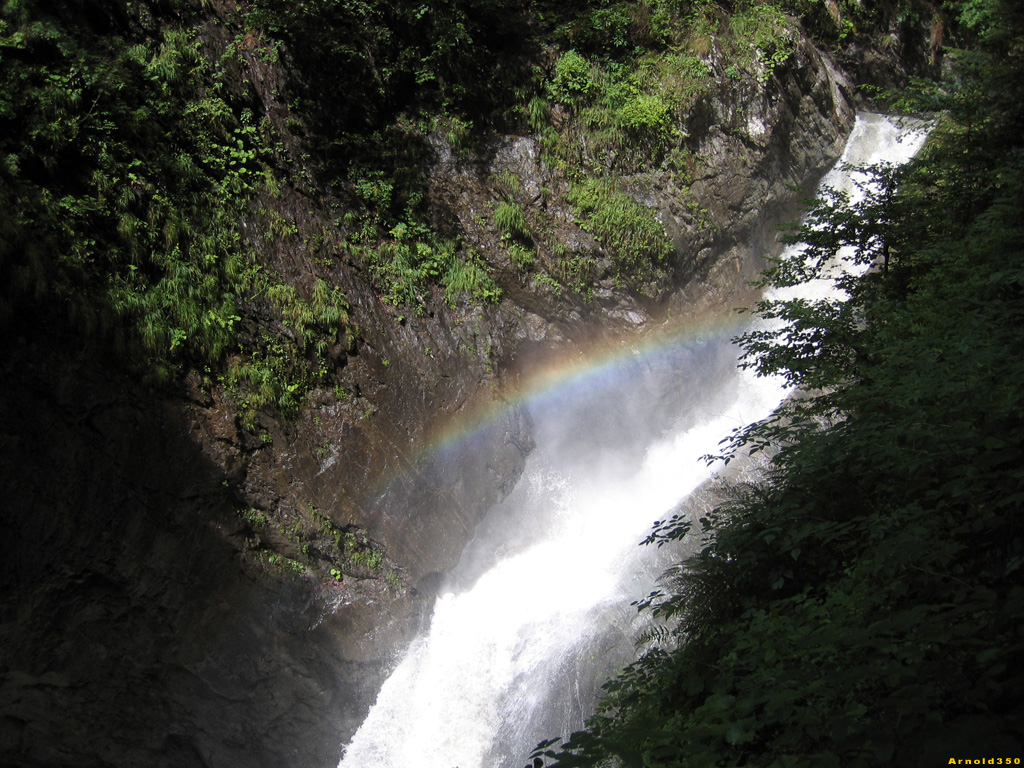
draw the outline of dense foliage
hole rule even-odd
[[[623,289],[655,296],[667,290],[671,245],[653,210],[635,200],[644,173],[672,172],[684,186],[695,163],[682,128],[689,110],[711,90],[715,75],[767,83],[792,54],[799,11],[823,41],[839,39],[839,19],[868,33],[882,16],[849,0],[834,5],[836,17],[820,15],[825,2],[739,2],[730,7],[706,0],[578,0],[554,2],[323,0],[253,0],[242,5],[189,0],[55,4],[39,0],[4,0],[0,8],[0,319],[11,336],[42,324],[119,350],[132,367],[167,377],[191,368],[226,384],[249,419],[266,404],[293,413],[310,387],[337,384],[334,367],[358,337],[339,284],[340,260],[356,265],[384,302],[425,313],[432,301],[497,302],[504,294],[489,271],[503,257],[522,284],[588,299],[595,278],[611,279]],[[481,258],[451,211],[428,196],[428,174],[440,141],[465,160],[498,132],[530,132],[540,137],[545,165],[565,183],[529,198],[517,178],[494,181],[500,198],[478,219],[502,255]],[[300,224],[277,213],[276,202],[298,175],[331,226]],[[599,245],[595,251],[570,253],[554,232],[560,221],[546,205],[554,194]],[[319,255],[299,281],[271,254],[291,237]],[[730,62],[724,73],[712,72],[711,61]]]
[[[166,358],[189,354],[198,359],[219,357],[232,342],[248,265],[236,222],[244,202],[262,176],[251,117],[238,115],[204,83],[205,66],[192,33],[169,29],[160,40],[129,42],[115,27],[131,23],[128,18],[106,18],[83,34],[34,3],[4,3],[0,34],[2,61],[0,92],[0,206],[3,210],[0,269],[5,287],[0,306],[6,319],[31,311],[34,300],[46,299],[46,312],[60,314],[89,330],[109,330],[121,345],[141,344],[145,354]],[[134,334],[121,333],[126,326],[135,326]]]
[[[849,1],[833,4],[830,16],[823,3],[749,2],[722,4],[705,0],[588,0],[503,3],[480,0],[446,2],[355,0],[321,0],[299,4],[282,0],[255,0],[245,15],[245,24],[276,40],[296,70],[294,107],[309,126],[322,173],[319,180],[351,205],[343,220],[352,246],[370,265],[379,290],[392,302],[414,306],[437,283],[476,286],[470,293],[478,301],[495,300],[502,294],[483,272],[475,254],[463,253],[458,231],[437,226],[438,201],[429,207],[426,172],[441,137],[459,157],[483,148],[494,132],[528,132],[541,136],[545,165],[567,176],[573,186],[560,202],[577,210],[579,226],[597,236],[611,264],[610,275],[602,275],[595,254],[567,254],[553,241],[553,219],[545,214],[553,190],[545,189],[540,200],[514,195],[495,205],[488,226],[499,231],[504,255],[522,281],[588,296],[593,276],[608,276],[624,289],[653,296],[664,290],[670,245],[652,209],[635,203],[626,190],[616,190],[615,178],[668,171],[685,183],[695,164],[684,133],[687,115],[723,76],[734,82],[753,81],[765,86],[791,57],[798,34],[795,13],[809,19],[817,36],[829,45],[856,30],[867,35],[883,27],[884,12]],[[638,226],[641,235],[605,236],[605,221]],[[522,226],[514,234],[500,220],[513,203],[523,215]],[[452,277],[437,264],[452,265]],[[713,71],[708,62],[727,62]]]
[[[164,378],[190,366],[219,373],[234,391],[239,408],[249,415],[267,403],[287,412],[299,404],[297,392],[324,374],[317,360],[327,345],[343,342],[349,330],[346,300],[336,288],[317,279],[297,290],[259,260],[242,236],[241,220],[250,215],[257,195],[275,195],[278,183],[269,164],[267,126],[244,104],[227,96],[223,61],[211,60],[193,27],[186,24],[155,25],[144,5],[97,3],[89,14],[59,13],[44,2],[4,2],[0,24],[0,319],[11,336],[40,326],[118,351],[131,368]]]
[[[764,374],[781,373],[804,390],[775,416],[736,433],[728,451],[764,451],[771,461],[763,480],[731,487],[728,501],[700,519],[701,552],[666,576],[665,586],[642,604],[665,624],[672,639],[647,653],[608,686],[604,708],[560,750],[541,744],[535,763],[562,766],[870,766],[947,764],[951,759],[1020,757],[1024,722],[1024,517],[1024,360],[1024,154],[1019,127],[1024,117],[1024,16],[1014,3],[970,2],[953,6],[972,51],[950,51],[955,65],[945,83],[919,88],[906,103],[941,113],[928,147],[906,173],[876,168],[882,187],[857,206],[835,194],[816,203],[796,237],[809,243],[802,256],[777,264],[767,275],[767,284],[784,286],[829,274],[828,263],[844,244],[861,248],[856,259],[876,266],[861,277],[835,276],[849,300],[766,300],[760,314],[789,321],[780,330],[743,336],[747,364]],[[657,527],[649,540],[660,545],[688,535],[690,521],[676,516]]]

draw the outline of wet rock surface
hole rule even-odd
[[[334,766],[397,655],[424,619],[441,573],[452,567],[485,512],[513,488],[532,445],[530,417],[513,399],[519,372],[547,356],[650,327],[666,317],[696,317],[734,305],[776,242],[776,227],[797,212],[793,187],[809,190],[839,153],[854,116],[849,84],[826,57],[804,41],[771,90],[756,82],[729,81],[696,109],[685,127],[697,161],[685,189],[675,175],[659,169],[621,182],[633,198],[656,209],[675,246],[670,280],[651,298],[620,289],[607,274],[594,280],[592,300],[536,289],[506,260],[495,232],[479,223],[495,199],[492,178],[508,169],[521,179],[523,204],[541,205],[541,189],[564,190],[567,181],[541,163],[536,136],[506,137],[478,155],[462,158],[437,142],[430,183],[432,203],[477,248],[506,293],[501,305],[479,308],[434,301],[429,312],[407,317],[381,302],[357,263],[338,259],[329,269],[344,292],[359,330],[349,349],[334,350],[343,386],[314,392],[294,420],[263,412],[251,429],[240,424],[225,389],[193,373],[178,392],[155,394],[97,354],[68,355],[47,339],[48,329],[4,342],[0,463],[4,495],[0,611],[0,763],[23,766]],[[307,234],[325,231],[332,217],[307,191],[295,187],[273,202],[300,232],[266,257],[297,285],[312,279]],[[536,242],[540,252],[556,243],[606,262],[601,246],[574,222],[572,212],[552,201],[547,217],[556,224]],[[274,73],[261,70],[252,87],[269,91]],[[253,247],[269,247],[256,232]]]

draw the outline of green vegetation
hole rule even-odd
[[[309,387],[335,384],[327,353],[354,347],[356,334],[344,295],[323,275],[288,284],[244,241],[239,223],[247,218],[263,228],[268,240],[294,238],[298,227],[256,201],[281,195],[269,148],[275,140],[270,125],[233,97],[225,68],[248,38],[238,36],[217,59],[191,27],[169,25],[141,35],[148,11],[140,5],[111,4],[111,18],[94,29],[53,14],[44,3],[30,1],[4,4],[0,15],[0,203],[6,212],[0,229],[0,319],[9,326],[57,323],[119,352],[125,362],[158,381],[192,366],[225,383],[250,429],[264,406],[295,415]],[[423,174],[414,148],[372,136],[362,138],[361,166],[350,168],[367,238],[350,237],[350,248],[363,250],[389,301],[422,307],[436,284],[448,300],[497,301],[502,294],[475,257],[434,234],[417,211]],[[407,136],[400,126],[384,131],[388,136]],[[381,230],[391,221],[391,239],[381,239]],[[184,7],[180,18],[186,26],[192,17]],[[385,174],[389,165],[406,173]]]
[[[301,576],[306,573],[306,566],[294,559],[275,553],[265,552],[261,552],[261,556],[264,557],[268,568],[272,571],[283,577],[294,579]]]
[[[511,238],[525,239],[529,237],[527,229],[525,214],[521,206],[513,201],[506,200],[499,203],[495,209],[494,216],[495,223],[504,234]]]
[[[686,121],[691,110],[712,88],[717,76],[715,59],[727,59],[734,78],[744,74],[764,84],[790,56],[798,29],[780,6],[769,2],[740,3],[729,12],[712,2],[688,3],[620,3],[590,12],[604,20],[585,30],[586,14],[563,31],[574,45],[560,54],[547,87],[549,97],[573,113],[577,123],[568,133],[546,135],[549,162],[566,166],[571,173],[605,174],[610,170],[625,173],[648,170],[684,146]],[[591,35],[603,25],[606,32],[617,30],[614,34]]]
[[[288,0],[256,0],[244,16],[244,24],[285,42],[302,76],[291,85],[300,95],[304,120],[315,130],[311,139],[323,180],[350,207],[344,218],[351,249],[368,264],[376,286],[388,303],[424,311],[437,286],[451,305],[462,297],[477,303],[497,302],[502,292],[485,271],[480,260],[453,238],[439,235],[426,205],[426,169],[432,152],[426,139],[429,132],[440,131],[460,153],[479,136],[480,128],[505,124],[531,76],[526,59],[533,47],[525,42],[529,30],[522,10],[504,3],[469,0],[446,4],[373,0],[326,0],[297,4]],[[344,89],[337,89],[337,72],[346,72]]]
[[[499,302],[503,292],[455,231],[438,229],[437,212],[427,206],[427,170],[440,134],[464,157],[493,130],[533,130],[543,135],[546,161],[569,175],[582,224],[611,247],[616,278],[626,287],[650,286],[666,247],[652,212],[614,191],[609,172],[632,173],[686,156],[684,117],[713,83],[709,54],[716,45],[741,69],[768,79],[790,52],[790,23],[774,3],[743,3],[729,15],[713,3],[664,0],[515,4],[476,0],[440,4],[370,0],[257,0],[226,17],[230,36],[219,46],[203,29],[205,3],[171,2],[175,14],[158,14],[147,4],[104,1],[93,16],[60,15],[40,0],[13,0],[0,7],[0,203],[7,212],[0,231],[0,317],[7,323],[57,322],[117,350],[134,366],[163,379],[193,367],[228,383],[249,425],[263,406],[294,413],[310,386],[335,384],[324,352],[356,343],[347,305],[329,275],[337,251],[359,259],[385,301],[421,312],[433,301]],[[266,201],[279,197],[295,136],[288,136],[238,87],[237,70],[250,54],[266,64],[287,57],[295,76],[287,85],[287,130],[303,135],[303,183],[328,189],[338,213],[335,230],[307,237],[319,269],[297,282],[283,279],[242,234],[239,221],[253,221],[271,243],[299,236],[299,223],[272,210]],[[597,273],[579,254],[571,264],[540,254],[534,210],[523,203],[519,179],[495,179],[503,197],[492,217],[518,270],[543,273],[542,282],[585,289],[581,276]],[[556,106],[572,118],[556,130],[550,121]],[[549,73],[536,64],[557,49]],[[820,4],[809,2],[798,10],[810,17]],[[346,72],[345,89],[336,88],[336,72]],[[636,234],[609,230],[636,226]]]
[[[8,329],[46,324],[116,350],[131,368],[163,381],[191,368],[228,387],[248,427],[264,407],[294,415],[311,386],[336,387],[340,355],[355,348],[359,335],[338,285],[339,256],[358,264],[386,303],[425,313],[435,304],[500,302],[503,292],[437,201],[429,203],[428,172],[441,138],[458,157],[469,158],[496,132],[532,131],[541,136],[545,163],[568,178],[580,225],[602,241],[620,287],[656,293],[669,246],[652,210],[636,203],[612,175],[653,173],[664,166],[686,177],[695,161],[686,144],[686,115],[713,87],[718,59],[728,59],[732,71],[770,80],[791,55],[793,22],[783,11],[796,10],[828,36],[873,29],[878,14],[850,0],[825,13],[823,2],[738,4],[728,12],[712,2],[584,0],[522,4],[467,0],[446,3],[370,0],[254,0],[210,24],[208,4],[176,0],[161,5],[101,0],[95,13],[59,13],[42,0],[11,0],[0,5],[0,306],[0,319]],[[492,181],[501,197],[491,221],[517,272],[552,291],[587,295],[599,269],[595,254],[560,254],[543,211],[554,194],[544,189],[542,203],[523,199],[521,182],[507,172]],[[332,210],[333,228],[281,214],[273,205],[291,181],[324,194],[323,210]],[[238,70],[286,59],[292,78],[267,94],[242,86]],[[275,245],[294,245],[300,238],[313,257],[300,277]],[[969,9],[979,27],[992,23],[981,4]],[[242,221],[263,237],[243,236]]]
[[[662,587],[640,605],[663,623],[660,642],[609,684],[602,710],[564,746],[540,745],[537,766],[862,766],[947,763],[951,756],[1018,755],[1022,746],[1024,645],[1024,419],[1024,336],[1024,149],[1019,128],[1024,118],[1024,18],[1018,6],[996,1],[959,3],[959,39],[975,41],[971,51],[956,51],[952,77],[907,96],[907,106],[941,111],[930,145],[906,172],[875,168],[881,187],[858,206],[835,194],[816,203],[794,239],[809,243],[803,256],[776,264],[765,276],[768,285],[789,285],[827,274],[826,265],[844,244],[861,248],[857,260],[877,267],[861,277],[833,277],[849,294],[848,301],[764,301],[759,314],[789,321],[784,330],[747,333],[741,340],[747,364],[763,374],[781,373],[805,392],[767,420],[736,432],[725,456],[761,451],[771,460],[764,479],[723,490],[728,500],[699,520],[700,553],[668,573]],[[692,535],[690,520],[677,515],[657,525],[648,542],[661,546]]]
[[[209,59],[193,29],[166,26],[151,39],[128,34],[145,10],[132,6],[111,17],[110,28],[82,29],[50,13],[42,2],[5,3],[0,18],[0,93],[0,204],[5,211],[0,238],[0,318],[7,324],[57,323],[97,343],[112,344],[130,366],[160,380],[186,367],[195,367],[228,382],[248,425],[263,405],[294,413],[311,383],[328,378],[322,359],[327,347],[351,336],[344,296],[322,279],[311,282],[308,293],[283,281],[257,259],[242,237],[239,221],[253,214],[253,202],[259,194],[275,195],[279,188],[269,164],[267,125],[226,95],[223,69]]]
[[[366,535],[354,527],[340,528],[321,511],[309,504],[308,517],[313,523],[308,528],[306,523],[300,521],[292,539],[298,542],[306,541],[319,543],[321,548],[329,551],[319,552],[320,556],[338,565],[329,571],[333,577],[340,580],[347,573],[356,570],[380,571],[384,565],[384,555],[370,540]],[[325,538],[330,540],[334,547],[323,547]],[[307,547],[303,551],[308,557],[312,550]]]
[[[383,550],[356,526],[340,527],[324,513],[309,503],[304,510],[291,510],[288,521],[280,520],[273,526],[267,513],[257,509],[240,510],[238,514],[248,525],[251,535],[247,540],[247,547],[256,561],[263,564],[279,575],[291,577],[308,573],[318,573],[342,582],[346,577],[383,579],[392,589],[400,589],[402,584],[401,576],[388,564]],[[291,552],[293,556],[281,555],[276,544],[283,539],[289,543],[285,550]]]
[[[772,76],[775,69],[789,58],[792,52],[792,33],[790,23],[781,9],[770,4],[755,4],[732,16],[729,22],[736,39],[753,51],[757,80],[761,83],[767,82]]]
[[[414,228],[400,223],[390,231],[393,239],[366,253],[366,259],[383,292],[385,300],[396,306],[412,307],[419,311],[424,311],[434,286],[440,285],[444,290],[448,303],[453,305],[459,296],[467,295],[480,302],[495,302],[501,299],[501,290],[472,254],[460,253],[456,243],[436,236],[424,224]]]
[[[5,210],[0,250],[3,289],[0,310],[5,321],[51,311],[88,334],[111,338],[121,348],[164,369],[180,360],[218,361],[236,339],[240,298],[251,285],[251,259],[242,243],[236,222],[248,198],[262,182],[259,142],[250,112],[235,111],[208,86],[211,75],[193,34],[185,30],[166,30],[159,41],[134,44],[113,36],[90,40],[89,46],[29,2],[4,4],[0,34],[3,67],[0,71],[0,205]]]
[[[791,13],[803,20],[821,43],[838,46],[858,35],[861,43],[883,46],[893,26],[891,15],[900,14],[909,35],[920,18],[912,3],[897,3],[892,7],[843,0],[833,3],[820,0],[794,0],[790,2],[741,2],[727,6],[704,0],[683,3],[666,0],[623,2],[538,3],[538,10],[560,52],[544,85],[544,95],[529,104],[529,126],[541,134],[547,164],[563,170],[573,183],[567,201],[577,209],[579,225],[599,238],[613,259],[613,277],[622,288],[650,293],[665,274],[664,256],[671,250],[653,211],[635,202],[627,189],[616,190],[616,179],[626,175],[635,179],[670,168],[684,183],[690,179],[696,161],[685,130],[691,113],[724,77],[737,82],[755,82],[766,88],[792,58],[800,31]],[[544,272],[565,285],[579,286],[579,281],[564,278],[569,265],[544,263]],[[549,125],[552,104],[570,117],[556,129]],[[595,264],[583,265],[579,255],[571,268],[592,276]]]
[[[587,102],[597,90],[597,86],[593,79],[591,64],[575,50],[570,49],[560,55],[555,65],[554,74],[549,86],[549,90],[552,97],[569,107],[576,108]]]
[[[603,243],[611,254],[617,277],[631,286],[643,290],[643,283],[655,283],[666,273],[663,264],[671,252],[671,246],[660,223],[655,219],[651,210],[637,203],[606,179],[596,178],[573,184],[568,198],[580,213],[578,222],[581,228],[591,233],[599,241]]]
[[[600,176],[608,186],[613,175],[652,172],[665,164],[684,175],[693,169],[684,128],[689,111],[713,88],[715,60],[728,59],[731,73],[767,83],[792,54],[797,24],[785,14],[791,10],[810,17],[823,11],[824,3],[743,2],[728,10],[712,2],[582,0],[578,2],[513,5],[482,0],[461,0],[446,4],[368,0],[325,0],[297,5],[283,0],[257,0],[244,15],[244,24],[286,44],[303,77],[296,84],[305,120],[313,127],[322,180],[352,206],[344,218],[353,250],[369,265],[377,287],[390,303],[421,310],[439,285],[449,303],[462,295],[476,302],[499,301],[501,292],[456,237],[439,235],[433,213],[428,210],[425,170],[433,154],[430,137],[442,135],[463,158],[491,131],[528,130],[541,134],[547,163],[580,182]],[[506,187],[493,219],[511,261],[520,272],[538,271],[545,280],[576,288],[582,285],[559,276],[570,268],[548,258],[542,231],[529,232],[532,215],[517,198],[519,189]],[[627,247],[613,254],[613,277],[626,289],[651,291],[651,261]],[[855,15],[866,30],[879,14],[851,1],[835,5],[824,20]],[[656,225],[654,212],[635,205],[628,218],[641,223],[643,240]],[[333,72],[350,72],[349,86],[329,101],[320,95],[334,91]],[[552,106],[568,111],[571,120],[552,126]],[[536,64],[556,52],[549,72]],[[582,213],[582,220],[601,215],[594,209]],[[593,265],[574,273],[595,275]]]
[[[505,245],[512,263],[520,271],[525,273],[534,270],[536,263],[536,256],[534,251],[521,243],[515,242],[507,242]]]
[[[685,128],[691,112],[716,86],[718,61],[727,60],[732,76],[766,84],[791,55],[797,30],[780,6],[772,3],[741,3],[728,12],[715,3],[644,2],[640,3],[599,3],[585,9],[572,6],[559,15],[553,31],[573,44],[558,56],[546,86],[547,97],[572,117],[560,131],[549,127],[541,129],[546,163],[563,170],[572,182],[567,200],[578,211],[578,223],[601,242],[612,258],[612,275],[620,287],[654,296],[667,274],[666,259],[672,248],[653,210],[637,203],[626,189],[618,188],[616,179],[626,175],[636,178],[670,169],[686,182],[695,165]],[[560,267],[553,265],[548,274],[557,279]]]

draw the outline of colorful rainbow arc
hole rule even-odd
[[[664,363],[690,350],[713,344],[720,346],[742,331],[749,322],[749,317],[736,312],[729,312],[703,320],[686,323],[668,323],[630,338],[622,338],[582,351],[574,350],[553,358],[520,377],[514,388],[504,391],[495,399],[480,398],[481,404],[463,411],[439,427],[414,459],[415,464],[455,455],[468,450],[490,430],[506,422],[513,411],[521,408],[532,414],[580,398],[602,389],[611,391],[626,384],[629,376],[635,375],[637,365]],[[383,493],[393,478],[382,478],[375,485],[376,492]]]

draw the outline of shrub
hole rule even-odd
[[[578,107],[587,101],[596,91],[596,86],[593,80],[590,63],[581,55],[571,48],[560,56],[555,66],[554,76],[549,86],[552,96],[557,100],[571,107]]]
[[[658,96],[639,94],[625,103],[618,111],[618,120],[623,129],[636,138],[660,145],[667,141],[674,133],[669,106]]]

